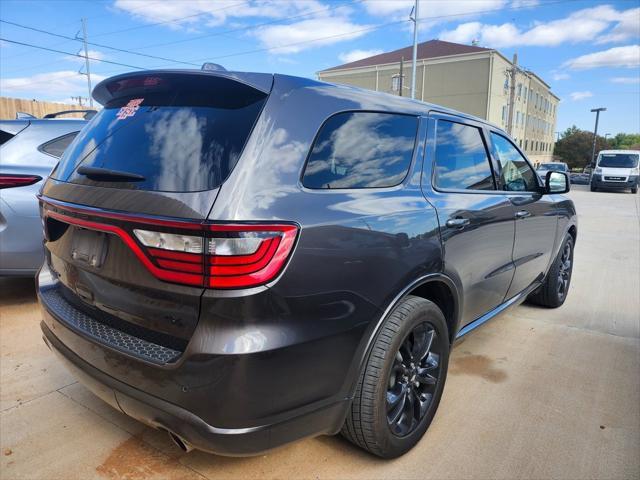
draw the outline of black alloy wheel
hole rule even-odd
[[[440,374],[440,353],[442,348],[441,340],[433,326],[425,322],[416,326],[405,338],[395,357],[393,366],[390,373],[386,397],[387,415],[387,421],[392,433],[397,436],[405,436],[414,431],[424,417],[433,398]]]
[[[572,242],[565,242],[560,258],[560,260],[557,277],[557,290],[559,299],[563,302],[568,292],[572,270]]]
[[[373,454],[385,458],[395,458],[407,452],[422,438],[435,416],[443,391],[446,380],[450,349],[449,332],[446,320],[439,307],[427,299],[409,295],[397,305],[381,326],[356,385],[354,396],[341,433],[350,441]]]

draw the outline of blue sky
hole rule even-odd
[[[81,18],[86,17],[91,57],[104,61],[90,61],[93,81],[137,68],[195,68],[206,60],[223,64],[227,69],[285,73],[315,78],[317,71],[371,54],[407,46],[412,42],[412,28],[408,18],[414,0],[112,0],[98,1],[68,0],[1,0],[0,5],[0,68],[0,93],[4,96],[66,101],[75,96],[87,96],[86,77],[77,73],[83,66],[85,60],[67,55],[78,53],[82,43],[72,40],[81,29]],[[599,129],[601,133],[640,133],[640,0],[625,0],[608,2],[577,0],[421,0],[419,41],[436,38],[463,43],[479,40],[479,45],[497,49],[509,58],[517,51],[521,65],[539,74],[562,100],[559,109],[558,129],[562,130],[574,124],[583,129],[593,129],[594,115],[588,111],[595,107],[606,107]],[[59,51],[46,51],[10,42],[26,43]],[[31,30],[7,22],[53,33],[57,36]]]

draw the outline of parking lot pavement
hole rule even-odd
[[[578,186],[571,193],[579,212],[579,230],[571,292],[564,306],[554,311],[525,305],[517,307],[469,335],[455,347],[442,403],[430,430],[414,450],[394,461],[383,461],[362,452],[337,436],[307,439],[254,458],[227,458],[197,452],[181,453],[164,435],[116,412],[76,382],[45,347],[38,328],[39,318],[31,280],[0,279],[0,475],[1,479],[28,478],[42,479],[105,478],[109,479],[274,478],[369,478],[640,478],[640,195],[593,192]]]

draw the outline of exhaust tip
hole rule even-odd
[[[187,453],[193,450],[193,447],[183,440],[177,435],[174,433],[168,430],[168,434],[173,443],[179,447],[183,452]]]

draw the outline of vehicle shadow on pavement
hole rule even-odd
[[[20,304],[29,302],[33,302],[36,298],[35,285],[35,279],[30,277],[26,278],[0,277],[0,307]]]

